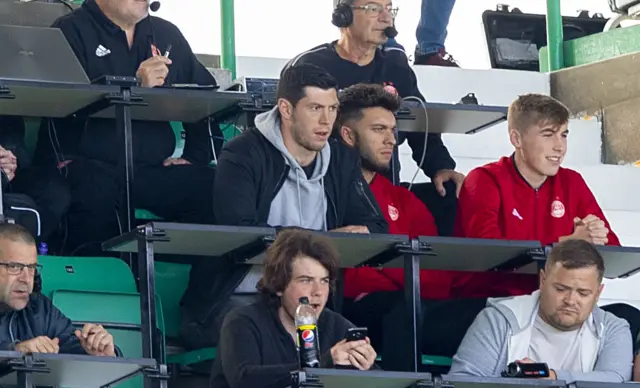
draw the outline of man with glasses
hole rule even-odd
[[[87,324],[80,330],[76,330],[71,321],[54,306],[50,299],[40,293],[35,281],[40,266],[37,261],[37,253],[35,240],[28,230],[16,224],[0,223],[0,351],[17,351],[25,353],[52,353],[85,354],[97,356],[116,356],[117,351],[112,336],[101,325]]]
[[[381,48],[391,35],[386,28],[392,27],[397,10],[389,0],[336,0],[331,23],[340,28],[341,36],[339,40],[318,46],[295,57],[284,68],[303,63],[309,63],[323,68],[338,80],[340,90],[359,83],[382,84],[387,90],[404,98],[411,96],[424,100],[418,88],[416,76],[410,67],[405,53],[396,48]],[[407,139],[413,151],[413,158],[431,180],[440,196],[444,196],[448,193],[453,195],[461,186],[465,176],[455,171],[455,163],[442,141],[440,134],[429,134],[426,138],[424,132],[399,133],[398,145]],[[427,204],[438,220],[437,208],[442,205],[430,203],[425,197],[421,198]],[[446,189],[444,184],[449,181],[456,183]],[[395,171],[399,170],[399,164],[396,158]]]

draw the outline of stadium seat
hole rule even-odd
[[[106,257],[73,257],[51,256],[39,256],[38,260],[42,267],[42,293],[51,298],[53,292],[60,289],[68,290],[112,292],[137,293],[136,283],[130,268],[125,262],[118,258]]]
[[[155,283],[157,295],[162,299],[164,312],[166,335],[169,339],[178,339],[181,317],[180,301],[187,287],[191,265],[165,262],[156,262],[155,265],[156,274]],[[214,360],[216,353],[216,348],[205,348],[192,351],[186,351],[178,346],[169,346],[167,358],[168,364],[183,366],[193,365],[200,362]],[[173,370],[178,370],[181,368],[176,368]]]
[[[191,266],[186,264],[163,262],[155,262],[155,287],[157,295],[162,299],[165,324],[165,333],[167,337],[173,338],[177,338],[179,334],[181,316],[180,301],[187,287]]]
[[[90,292],[82,291],[57,290],[53,292],[52,301],[76,326],[82,327],[84,323],[100,323],[113,335],[115,343],[126,358],[142,358],[140,324],[141,320],[139,294],[133,293]],[[138,377],[114,386],[120,388],[135,388],[142,387],[142,377]],[[163,323],[161,302],[156,297],[156,303],[158,307],[158,329],[163,332]],[[161,345],[164,353],[164,340]]]

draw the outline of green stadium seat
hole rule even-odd
[[[191,265],[186,264],[163,262],[155,262],[155,289],[157,294],[163,302],[163,308],[165,323],[165,333],[167,337],[174,338],[178,338],[181,319],[181,314],[180,301],[187,287]]]
[[[53,291],[52,301],[73,323],[79,327],[88,322],[101,324],[113,335],[115,343],[126,358],[142,358],[142,352],[140,326],[141,319],[140,312],[140,301],[139,294],[133,293],[94,292],[62,290]],[[139,388],[143,386],[142,377],[138,376],[115,386],[119,388]],[[160,300],[156,299],[156,303],[158,307],[158,328],[163,331],[162,309]]]
[[[451,358],[442,356],[438,356],[422,355],[421,358],[421,364],[423,365],[446,366],[444,367],[451,366],[452,360]],[[375,361],[381,362],[383,357],[379,354]]]
[[[155,271],[156,275],[155,280],[156,292],[163,302],[163,308],[165,320],[166,337],[177,339],[179,334],[181,315],[180,301],[187,287],[191,266],[186,264],[162,262],[155,262]],[[214,359],[216,354],[216,348],[206,348],[193,351],[186,351],[177,347],[170,347],[173,351],[168,352],[167,360],[169,364],[177,364],[183,366],[196,364],[203,361],[208,361]]]
[[[55,290],[69,290],[136,293],[137,289],[136,283],[130,268],[122,259],[110,257],[73,257],[51,256],[39,256],[38,260],[42,267],[42,293],[50,298]]]
[[[135,216],[136,220],[153,221],[159,221],[163,220],[162,218],[156,215],[152,212],[145,209],[136,209],[135,212]]]

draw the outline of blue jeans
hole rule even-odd
[[[421,11],[421,17],[416,32],[416,36],[418,43],[416,50],[416,54],[430,54],[435,53],[444,48],[445,40],[447,36],[447,27],[456,0],[422,0]],[[386,45],[390,47],[398,47],[404,49],[395,39],[389,39]]]

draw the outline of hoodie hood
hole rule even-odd
[[[329,167],[331,152],[328,142],[318,154],[314,162],[313,172],[309,178],[303,168],[289,152],[284,143],[281,131],[281,122],[277,106],[269,111],[256,116],[255,123],[257,129],[282,155],[288,168],[288,172],[280,189],[272,201],[268,219],[269,226],[295,226],[317,230],[327,230],[326,218],[327,202],[324,186],[324,179]]]

